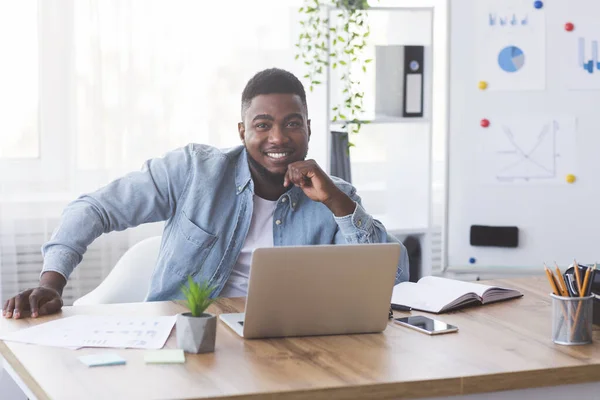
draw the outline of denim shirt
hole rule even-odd
[[[122,230],[149,222],[166,221],[159,253],[146,301],[181,299],[180,286],[191,274],[196,281],[207,280],[218,288],[212,295],[217,296],[223,288],[235,264],[248,232],[252,216],[254,187],[247,161],[247,154],[243,146],[222,150],[206,145],[191,144],[169,152],[165,156],[146,161],[142,169],[119,178],[93,193],[82,195],[66,207],[57,228],[48,242],[43,245],[44,264],[42,272],[55,271],[67,278],[81,261],[88,246],[103,233]],[[334,183],[357,203],[354,214],[338,218],[323,204],[309,199],[300,188],[294,186],[278,199],[273,218],[273,242],[275,246],[398,242],[396,238],[388,234],[383,225],[364,210],[354,187],[341,179],[332,177]],[[408,280],[408,259],[406,249],[402,246],[395,283]]]

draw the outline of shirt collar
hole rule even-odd
[[[246,150],[242,145],[242,150],[237,162],[236,167],[236,195],[238,195],[250,184],[251,180],[251,175],[248,163]]]

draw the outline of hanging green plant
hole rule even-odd
[[[344,130],[347,126],[349,132],[358,133],[365,121],[360,119],[363,112],[364,91],[361,87],[360,79],[367,70],[368,64],[373,61],[365,56],[365,49],[370,31],[366,11],[369,7],[367,0],[305,0],[305,5],[298,10],[304,18],[300,21],[301,29],[296,45],[297,49],[296,59],[303,62],[307,70],[304,76],[310,82],[309,89],[311,91],[325,80],[326,69],[330,67],[339,73],[342,86],[342,101],[332,106],[332,121],[340,121]],[[337,18],[330,21],[328,10],[334,12]],[[349,142],[349,146],[354,145]]]

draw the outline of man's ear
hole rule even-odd
[[[238,125],[238,130],[239,136],[242,142],[245,142],[245,129],[244,124],[243,122],[239,122]]]
[[[310,141],[311,133],[311,120],[309,119],[307,120],[308,134],[308,141]]]

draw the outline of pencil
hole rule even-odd
[[[589,283],[590,273],[592,269],[593,268],[587,267],[586,266],[586,271],[583,283],[582,289],[580,289],[580,292],[579,297],[583,297],[586,295],[588,283]],[[576,314],[575,312],[574,324],[572,328],[571,335],[572,336],[575,334],[577,327],[580,314],[581,311],[582,301],[579,301],[577,307]]]
[[[576,281],[576,283],[579,295],[581,296],[582,291],[580,274],[579,271],[579,267],[576,261],[574,259],[574,269]]]
[[[592,269],[588,267],[586,270],[586,271],[582,287],[582,290],[579,297],[584,297],[586,294],[588,284],[590,275],[590,272]]]
[[[551,286],[552,290],[555,295],[561,296],[561,292],[557,286],[558,279],[557,277],[556,281],[551,270],[547,267],[545,263],[544,264],[544,269],[546,273],[549,282]],[[565,305],[561,302],[561,306],[563,318],[560,323],[562,325],[563,321],[567,321],[568,319],[568,314],[565,309]]]
[[[553,293],[553,294],[561,296],[560,295],[560,293],[557,288],[554,280],[553,275],[550,269],[545,265],[544,264],[544,268],[548,279],[552,289]]]
[[[556,273],[557,273],[559,285],[560,285],[561,294],[565,297],[570,297],[567,288],[566,282],[565,282],[561,272],[556,262],[555,263]]]

